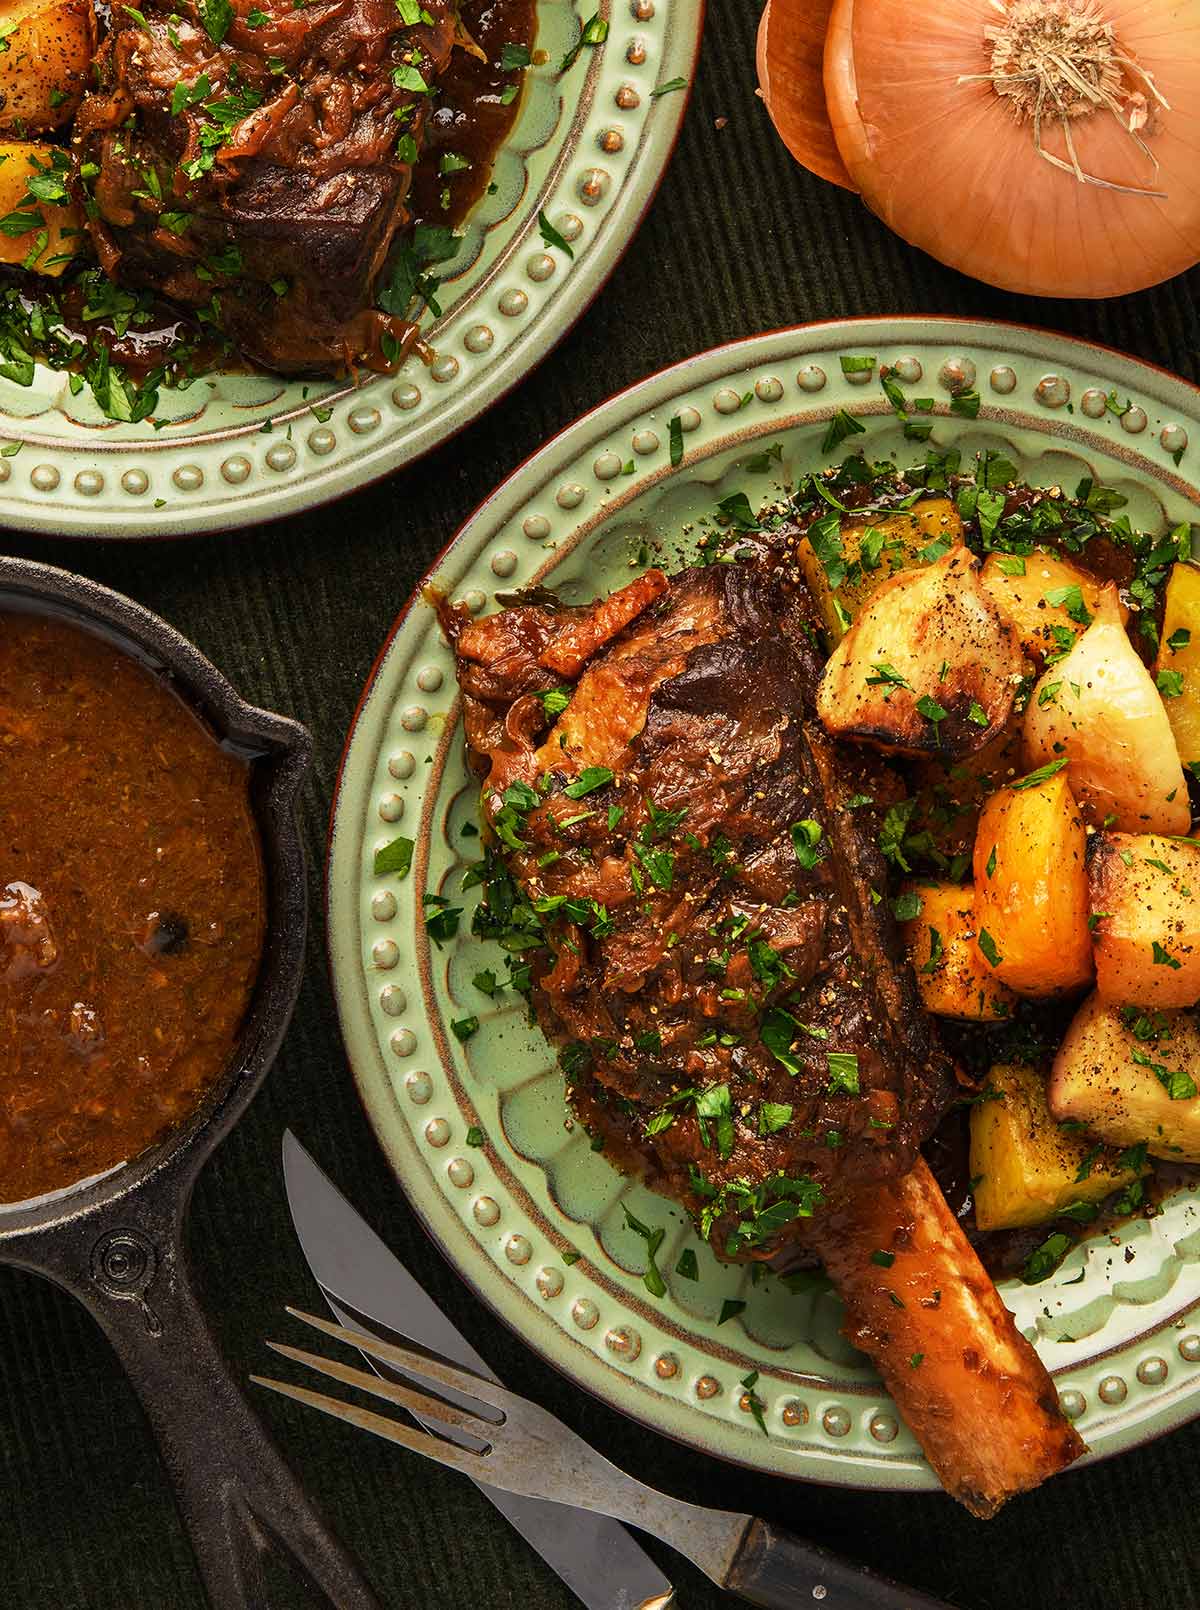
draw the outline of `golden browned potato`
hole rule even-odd
[[[900,570],[931,562],[936,553],[924,560],[919,556],[933,545],[962,542],[963,524],[952,501],[944,497],[932,497],[919,501],[911,510],[898,511],[871,519],[846,519],[839,530],[837,555],[848,576],[836,589],[831,587],[825,563],[806,535],[797,546],[797,560],[814,599],[818,605],[830,647],[837,644],[863,603],[881,582]]]
[[[0,142],[0,216],[19,215],[28,219],[28,229],[20,234],[0,233],[0,263],[21,266],[52,277],[60,275],[77,251],[82,240],[82,216],[74,204],[58,205],[29,196],[29,180],[56,179],[52,164],[56,148],[47,144],[16,142]]]
[[[1088,862],[1092,934],[1098,991],[1105,1000],[1117,1004],[1168,1007],[1192,1006],[1200,999],[1200,846],[1157,835],[1107,832],[1094,835]]]
[[[1087,623],[1083,616],[1095,614],[1103,585],[1069,560],[1054,554],[1039,551],[1025,557],[992,553],[984,562],[981,578],[1002,617],[1012,626],[1025,653],[1040,663],[1047,654],[1059,653],[1071,644]],[[1121,605],[1122,620],[1128,615]]]
[[[1115,1155],[1097,1155],[1094,1142],[1082,1134],[1063,1130],[1048,1106],[1045,1076],[1022,1065],[999,1065],[992,1067],[985,1089],[990,1098],[977,1102],[970,1114],[970,1163],[977,1227],[985,1231],[1035,1225],[1060,1215],[1077,1204],[1094,1204],[1151,1169],[1144,1162],[1138,1170],[1120,1165]]]
[[[1187,564],[1174,564],[1167,584],[1163,622],[1157,667],[1160,689],[1166,689],[1164,704],[1182,763],[1200,761],[1200,568]]]
[[[1191,822],[1188,794],[1170,721],[1155,683],[1131,645],[1123,625],[1116,587],[1110,583],[1103,589],[1090,624],[1064,659],[1045,670],[1032,694],[1024,718],[1025,758],[1031,769],[1067,756],[1072,791],[1087,821],[1097,826],[1112,818],[1109,824],[1130,832],[1186,833]]]
[[[920,902],[918,915],[902,922],[901,931],[925,1010],[937,1015],[973,1021],[997,1021],[1008,1017],[1017,998],[995,975],[975,945],[976,928],[973,887],[946,882],[905,884],[897,904]]]
[[[0,129],[26,138],[66,126],[75,115],[89,80],[96,43],[96,24],[92,0],[12,0],[0,8],[0,118]]]
[[[1072,1022],[1056,1055],[1047,1094],[1055,1118],[1080,1120],[1091,1134],[1114,1147],[1133,1147],[1145,1142],[1150,1155],[1185,1162],[1200,1162],[1200,1095],[1196,1094],[1200,1070],[1200,1029],[1191,1013],[1120,1008],[1106,1002],[1096,992],[1084,1002]]]
[[[1086,831],[1063,769],[1037,782],[1023,779],[993,795],[981,815],[975,839],[973,872],[975,887],[976,944],[995,976],[1023,995],[1048,996],[1079,987],[1091,978],[1093,965],[1088,927],[1088,881],[1085,863]]]
[[[1003,727],[1011,711],[1023,661],[1011,629],[1003,623],[979,578],[979,562],[965,546],[957,546],[927,567],[899,572],[877,588],[826,664],[818,689],[817,710],[826,729],[835,736],[871,743],[886,750],[954,759],[980,749]]]

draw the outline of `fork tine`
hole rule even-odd
[[[365,1408],[338,1400],[299,1386],[252,1374],[249,1378],[252,1383],[273,1391],[356,1427],[366,1430],[479,1480],[484,1478],[482,1461],[483,1457],[422,1431],[405,1426]]]
[[[332,1337],[396,1367],[408,1374],[426,1378],[508,1414],[518,1407],[522,1400],[496,1383],[418,1351],[383,1341],[371,1335],[355,1331],[287,1305],[285,1311],[293,1317]]]
[[[496,1429],[492,1422],[447,1403],[443,1400],[346,1364],[290,1346],[267,1340],[266,1345],[274,1351],[291,1360],[344,1383],[404,1407],[424,1419],[431,1419],[462,1430],[483,1441],[487,1441],[487,1433]]]

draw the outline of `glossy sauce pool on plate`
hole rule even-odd
[[[103,1172],[141,1152],[195,1110],[226,1067],[249,1002],[262,950],[265,902],[261,849],[250,801],[248,762],[229,753],[166,684],[114,643],[59,619],[0,609],[0,1201],[24,1201]]]

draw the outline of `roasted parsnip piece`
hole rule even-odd
[[[992,553],[986,560],[980,577],[1004,620],[1012,626],[1025,653],[1040,664],[1048,654],[1058,654],[1071,645],[1085,627],[1083,617],[1095,614],[1103,584],[1067,559],[1038,550],[1025,557]],[[1124,606],[1120,606],[1123,620],[1128,616]]]
[[[1167,1008],[1193,1006],[1200,998],[1200,845],[1155,835],[1097,833],[1089,846],[1088,870],[1092,934],[1098,992],[1110,1003]]]
[[[75,115],[88,82],[96,44],[96,23],[92,0],[11,0],[0,9],[5,30],[4,49],[0,54],[0,129],[25,137],[43,134],[67,125]]]
[[[962,521],[952,501],[944,497],[928,497],[909,509],[860,519],[843,519],[838,535],[838,552],[846,576],[835,589],[830,582],[830,571],[807,535],[797,544],[797,560],[821,616],[829,646],[838,644],[862,605],[880,584],[898,571],[933,562],[946,543],[958,544],[963,536]]]
[[[922,1160],[908,1176],[857,1193],[848,1205],[821,1218],[819,1230],[823,1262],[846,1307],[845,1335],[870,1358],[946,1489],[976,1515],[990,1518],[1013,1495],[1033,1488],[1086,1452],[1085,1444],[1060,1410],[1054,1385],[1032,1346],[1024,1339],[947,1204],[928,1166]]]
[[[977,1102],[970,1114],[970,1166],[977,1228],[984,1231],[1036,1225],[1061,1214],[1074,1205],[1096,1203],[1151,1169],[1147,1163],[1136,1169],[1120,1164],[1115,1154],[1099,1155],[1091,1138],[1061,1128],[1048,1105],[1045,1076],[1029,1066],[994,1065],[985,1087],[986,1098]]]
[[[818,689],[817,710],[828,731],[837,736],[868,742],[886,750],[953,759],[977,751],[1005,724],[1011,711],[1023,660],[1011,629],[1002,622],[979,577],[979,562],[965,546],[956,546],[930,566],[900,572],[878,587],[827,663]]]
[[[1064,659],[1046,669],[1036,686],[1024,716],[1025,761],[1031,769],[1067,756],[1072,791],[1086,820],[1098,826],[1111,816],[1110,824],[1128,832],[1186,833],[1191,821],[1187,790],[1170,721],[1155,683],[1135,652],[1124,629],[1116,587],[1109,582],[1102,591],[1090,625]]]
[[[1056,1055],[1048,1090],[1049,1105],[1056,1118],[1082,1121],[1092,1135],[1115,1147],[1133,1147],[1145,1142],[1150,1155],[1182,1162],[1200,1162],[1200,1097],[1196,1090],[1200,1072],[1200,1030],[1192,1013],[1147,1011],[1113,1006],[1094,993],[1079,1008]]]

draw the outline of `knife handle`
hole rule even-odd
[[[803,1541],[765,1521],[752,1518],[724,1582],[725,1588],[764,1610],[813,1610],[817,1602],[823,1610],[951,1610],[945,1603],[899,1585]]]

